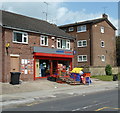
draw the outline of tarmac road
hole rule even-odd
[[[26,104],[25,106],[16,108],[5,109],[5,111],[116,111],[120,110],[120,108],[118,108],[118,90],[116,89],[112,90],[105,91],[99,92],[97,92],[89,94],[75,96],[62,98],[57,99],[43,102],[42,103],[38,103]]]

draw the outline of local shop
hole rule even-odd
[[[59,70],[65,70],[67,74],[68,73],[69,73],[70,70],[72,70],[72,59],[74,56],[73,57],[73,52],[70,50],[62,50],[49,48],[39,47],[34,47],[34,79],[40,78],[44,78],[51,75],[57,75],[59,72]]]

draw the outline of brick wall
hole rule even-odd
[[[13,31],[8,29],[5,29],[4,36],[5,42],[4,46],[3,51],[5,55],[4,58],[5,60],[3,64],[4,64],[4,70],[3,77],[4,81],[2,82],[9,82],[11,77],[10,72],[10,54],[16,54],[20,55],[19,60],[20,58],[19,67],[21,67],[21,59],[33,59],[33,46],[36,46],[41,47],[40,44],[40,34],[30,33],[28,33],[28,44],[17,43],[13,43],[12,41],[13,35]],[[28,81],[26,80],[33,80],[33,76],[34,78],[33,74],[21,74],[20,79]],[[49,36],[48,43],[49,46],[47,47],[51,48],[52,45],[53,43],[56,48],[56,39],[54,40],[51,39],[51,36]],[[5,46],[8,42],[10,44],[10,48],[8,50],[8,54],[5,48]],[[71,41],[71,50],[74,47],[74,43],[75,42]]]
[[[67,29],[67,33],[71,34],[72,36],[76,37],[76,39],[74,45],[74,49],[76,52],[74,60],[75,68],[77,65],[77,67],[85,65],[88,66],[90,66],[90,25],[89,24],[85,25],[87,26],[87,31],[85,32],[77,32],[77,26],[74,26],[74,31],[70,32],[68,30],[69,27],[65,29]],[[79,41],[80,40],[87,40],[87,47],[77,47],[77,41]],[[77,56],[80,55],[87,55],[87,60],[89,61],[85,62],[78,62],[77,59],[78,59]]]
[[[106,75],[105,71],[105,67],[90,67],[89,70],[91,73],[91,75]],[[112,67],[112,74],[116,74],[120,73],[120,67]]]
[[[0,83],[2,80],[2,28],[0,26]]]
[[[61,29],[65,29],[67,30],[66,32],[76,37],[75,45],[74,49],[76,50],[75,60],[74,63],[75,61],[75,66],[80,66],[84,65],[89,66],[107,66],[105,65],[109,64],[113,66],[116,66],[116,47],[115,36],[115,32],[113,28],[105,21],[101,21],[103,22],[100,22],[94,25],[93,23],[92,27],[92,29],[90,24],[86,24],[87,26],[87,31],[85,32],[81,32],[77,33],[77,26],[79,26],[80,25],[75,25],[71,26],[74,27],[74,31],[70,32],[68,31],[69,27],[69,26],[61,28]],[[78,62],[77,59],[77,55],[87,55],[88,59],[88,61],[86,62]],[[87,47],[80,47],[82,48],[78,47],[77,46],[77,41],[80,40],[87,40]],[[105,29],[105,33],[103,34],[101,33],[100,28],[102,25]],[[101,41],[104,41],[105,43],[105,47],[103,48],[101,48]],[[101,61],[101,56],[104,55],[105,55],[105,62]]]
[[[105,65],[110,64],[112,66],[116,66],[116,46],[115,37],[115,33],[112,27],[105,21],[102,22],[92,26],[93,34],[92,41],[93,45],[92,43],[93,47],[92,45],[93,51],[92,49],[93,55],[92,57],[93,61],[93,66],[107,66]],[[100,28],[102,25],[105,29],[105,33],[102,34],[100,30]],[[101,56],[104,55],[105,55],[105,62],[101,61]],[[105,43],[105,47],[102,48],[101,45],[101,41],[104,41]]]

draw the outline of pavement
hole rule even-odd
[[[12,85],[8,83],[0,83],[1,88],[0,91],[0,106],[1,110],[4,109],[17,106],[24,104],[29,104],[35,102],[41,102],[46,101],[52,99],[63,98],[67,96],[85,95],[85,94],[98,92],[102,91],[115,89],[118,88],[118,81],[101,81],[97,79],[93,79],[92,77],[92,83],[89,85],[76,85],[62,84],[50,81],[49,81],[46,79],[41,79],[34,81],[24,81],[20,84],[16,85]]]

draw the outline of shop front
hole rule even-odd
[[[67,72],[70,72],[68,71],[72,70],[72,59],[74,56],[73,57],[73,52],[70,50],[66,50],[54,49],[50,48],[38,47],[34,47],[34,80],[36,80],[38,78],[44,78],[51,75],[57,75],[59,72],[58,73],[59,69],[63,69]]]

